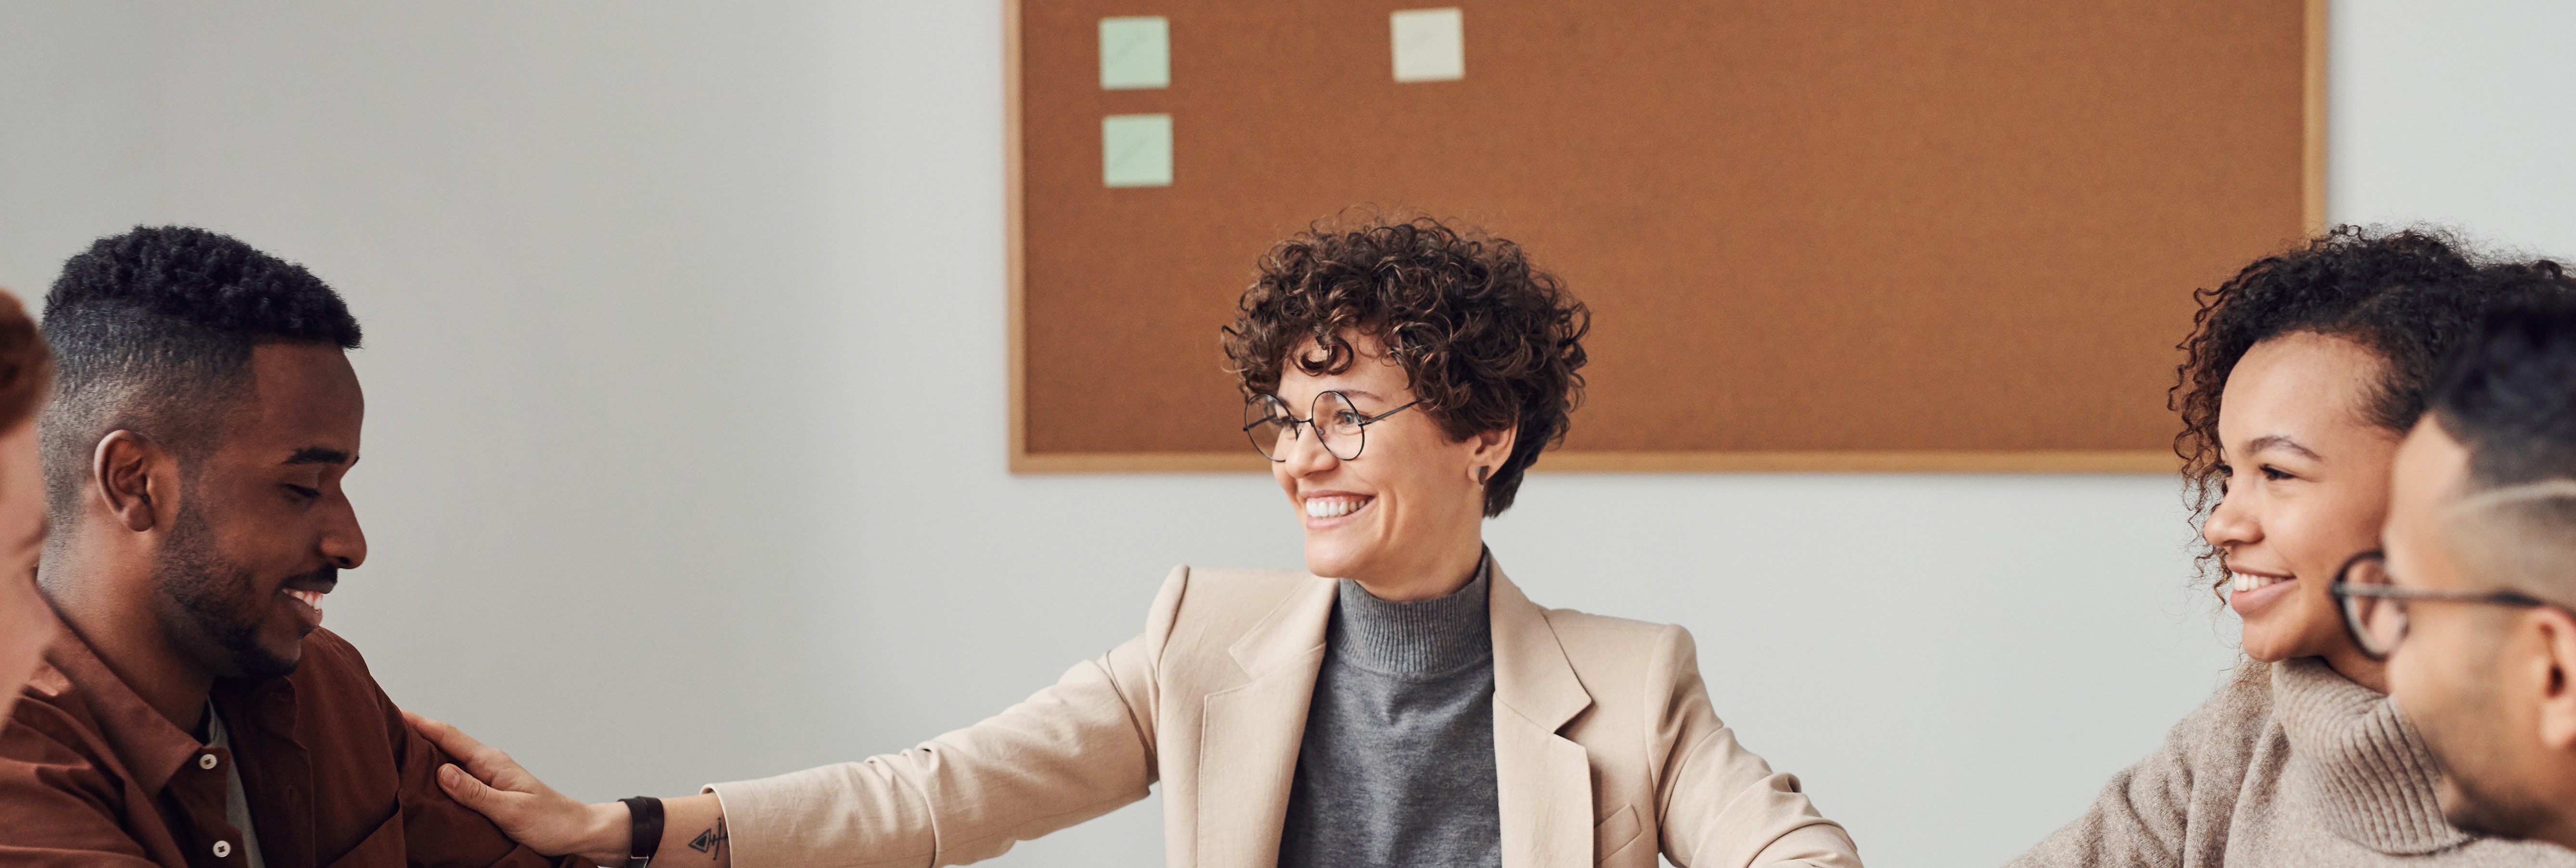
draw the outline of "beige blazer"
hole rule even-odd
[[[1271,868],[1275,866],[1304,720],[1323,656],[1336,582],[1288,571],[1192,570],[1172,571],[1154,603],[1145,632],[999,715],[900,752],[759,780],[711,785],[725,808],[736,865],[921,866],[968,863],[1143,798],[1158,780],[1163,786],[1168,868]],[[1495,675],[1495,747],[1504,868],[1652,867],[1658,851],[1685,868],[1779,865],[1859,866],[1854,846],[1841,826],[1818,815],[1792,775],[1775,773],[1714,715],[1696,666],[1695,646],[1684,629],[1538,607],[1496,567],[1489,592]]]

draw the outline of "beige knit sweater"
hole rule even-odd
[[[2536,866],[2576,868],[2576,853],[2543,844],[2516,843],[2468,836],[2444,822],[2436,798],[2434,766],[2418,735],[2386,697],[2343,678],[2315,658],[2265,665],[2248,662],[2210,699],[2174,727],[2159,750],[2113,777],[2087,812],[2012,862],[2013,866],[2178,866],[2193,868],[2284,866]]]

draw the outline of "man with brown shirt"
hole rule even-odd
[[[433,781],[446,756],[408,727],[348,642],[320,628],[322,598],[366,558],[365,540],[340,482],[358,457],[364,395],[344,351],[358,346],[361,331],[337,294],[305,270],[213,232],[143,227],[72,257],[46,301],[45,332],[60,354],[55,401],[39,420],[51,527],[38,580],[63,629],[0,734],[0,863],[285,868],[348,866],[551,864],[446,796]]]

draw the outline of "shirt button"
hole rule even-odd
[[[215,842],[212,848],[213,855],[218,858],[224,858],[229,856],[232,851],[232,845],[227,841],[220,840]]]
[[[218,758],[210,753],[201,755],[198,764],[201,769],[211,770],[217,767],[218,763]]]

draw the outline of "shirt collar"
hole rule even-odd
[[[47,615],[57,619],[56,639],[46,652],[45,662],[59,673],[90,710],[102,738],[146,792],[159,793],[180,770],[208,747],[155,710],[105,664],[88,644],[48,607]]]

